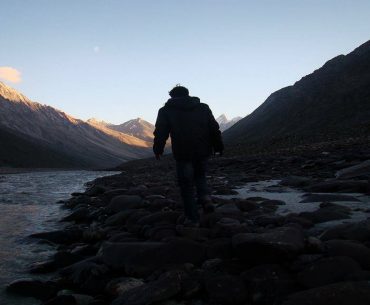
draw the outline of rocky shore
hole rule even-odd
[[[66,223],[66,227],[60,231],[38,233],[31,236],[34,240],[55,244],[56,252],[49,260],[35,264],[29,270],[31,274],[50,274],[49,280],[45,281],[30,277],[9,284],[7,290],[11,293],[38,298],[42,304],[137,305],[153,304],[170,305],[242,304],[325,305],[370,304],[370,196],[370,147],[364,144],[311,149],[305,151],[242,157],[224,157],[210,160],[209,180],[216,208],[214,213],[201,215],[200,228],[183,226],[183,211],[176,184],[173,160],[169,157],[159,162],[152,160],[141,160],[129,162],[121,167],[122,174],[97,179],[91,183],[85,193],[74,193],[68,201],[60,202],[63,208],[70,209],[71,213],[61,221]],[[245,187],[264,181],[276,181],[264,189],[267,196],[247,196],[254,191]],[[291,205],[272,194],[284,194],[294,190],[302,193],[302,199]],[[287,207],[305,205],[301,212],[291,210]]]

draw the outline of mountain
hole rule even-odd
[[[111,124],[106,122],[95,119],[89,119],[88,122],[97,126],[102,125],[109,129],[123,133],[141,139],[145,141],[152,142],[153,140],[154,125],[140,118],[137,118],[118,125]]]
[[[31,101],[22,94],[0,82],[0,137],[2,144],[0,148],[0,165],[4,166],[43,167],[62,167],[101,168],[114,166],[128,160],[148,156],[150,152],[151,143],[142,140],[107,128],[100,128],[71,116],[52,107]]]
[[[271,94],[264,103],[251,114],[238,122],[224,133],[225,142],[230,146],[248,148],[263,148],[275,146],[285,146],[352,137],[370,135],[370,40],[347,55],[340,55],[330,60],[319,69],[304,77],[293,85],[279,90]]]
[[[240,120],[243,118],[241,117],[236,117],[230,120],[227,118],[225,114],[221,114],[216,120],[219,124],[221,132],[222,132],[228,129]]]

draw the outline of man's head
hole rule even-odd
[[[170,91],[169,90],[169,94],[172,98],[185,97],[189,96],[189,90],[183,86],[177,85]]]

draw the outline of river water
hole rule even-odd
[[[93,180],[98,177],[115,174],[115,172],[77,171],[51,171],[49,172],[37,172],[14,174],[0,174],[0,305],[6,305],[23,304],[27,305],[40,304],[37,300],[30,298],[20,298],[6,294],[4,290],[5,285],[15,279],[35,276],[27,274],[27,270],[32,263],[44,260],[54,252],[53,248],[26,237],[33,233],[63,228],[63,223],[58,222],[68,211],[61,209],[57,201],[69,198],[72,192],[82,192],[85,188],[85,183]]]

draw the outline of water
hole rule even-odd
[[[27,269],[32,263],[44,260],[54,252],[53,247],[38,243],[34,240],[30,240],[27,236],[33,233],[52,230],[62,228],[64,224],[58,222],[68,211],[61,209],[57,201],[69,198],[72,192],[82,192],[85,188],[85,183],[98,177],[115,174],[114,172],[74,171],[53,171],[49,172],[38,172],[15,174],[6,174],[0,175],[0,305],[23,304],[27,305],[40,304],[37,300],[30,298],[28,299],[7,295],[4,290],[5,285],[15,279],[34,276],[27,273]]]

